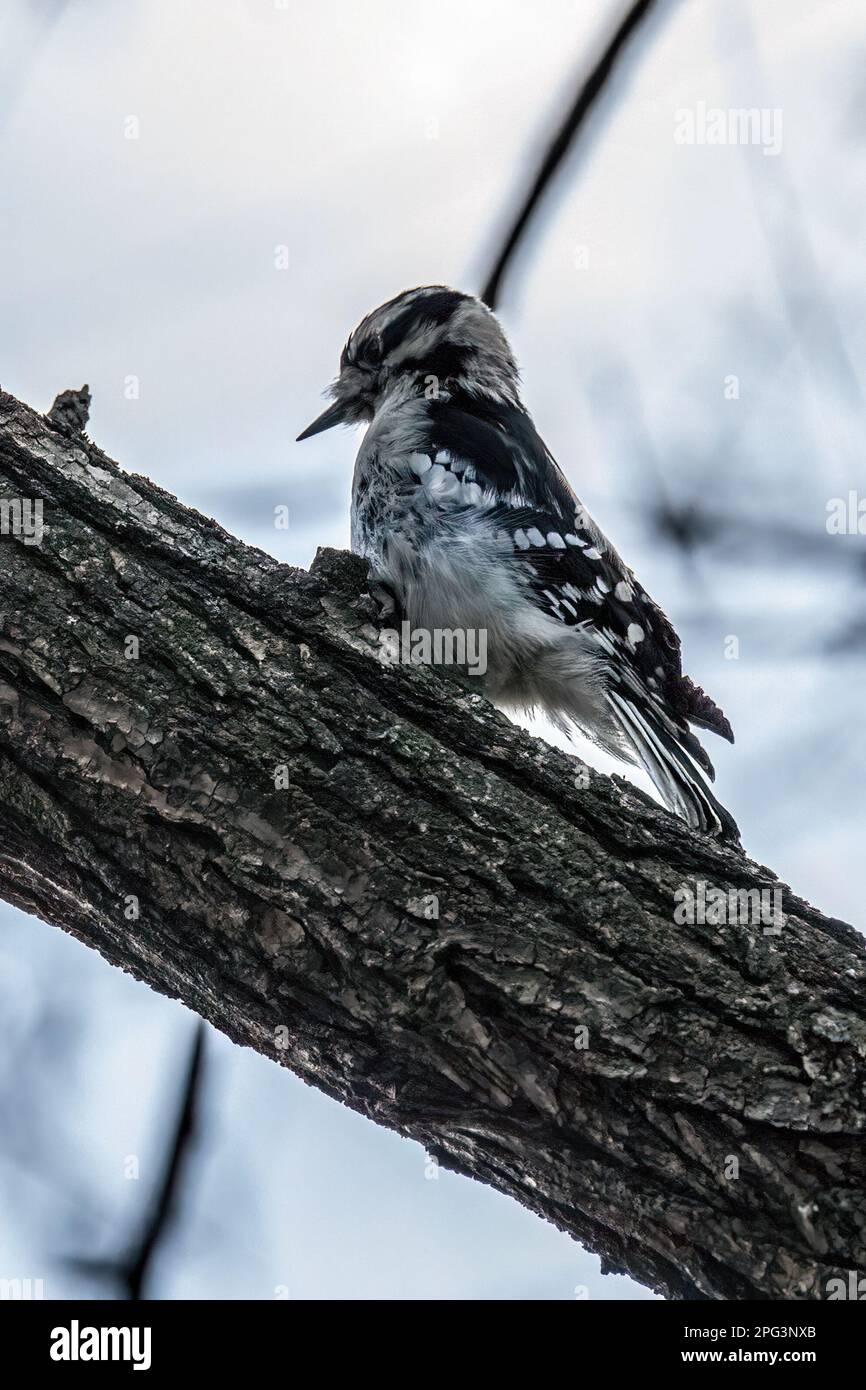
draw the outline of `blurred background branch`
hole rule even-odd
[[[574,101],[548,147],[495,257],[480,297],[492,309],[498,307],[502,283],[549,185],[569,152],[574,146],[590,114],[611,80],[617,65],[629,44],[653,11],[661,8],[660,0],[636,0],[629,7],[588,75],[581,83]]]
[[[204,1053],[207,1025],[199,1019],[193,1030],[193,1042],[180,1091],[175,1126],[169,1135],[160,1177],[147,1205],[139,1235],[130,1244],[129,1248],[115,1259],[69,1258],[66,1264],[84,1274],[105,1280],[109,1286],[117,1288],[122,1299],[136,1302],[146,1297],[151,1274],[159,1253],[179,1215],[184,1175],[191,1158],[191,1149],[195,1136],[204,1071]]]

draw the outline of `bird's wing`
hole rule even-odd
[[[512,542],[514,560],[529,579],[531,593],[538,606],[565,625],[581,625],[606,658],[612,682],[629,698],[650,699],[674,717],[690,753],[712,777],[712,766],[703,748],[684,726],[686,721],[705,727],[733,742],[731,727],[721,710],[682,673],[680,640],[665,614],[646,592],[578,500],[525,412],[513,410],[486,417],[445,404],[432,411],[431,455],[440,469],[461,479],[463,499],[474,482],[471,498]]]

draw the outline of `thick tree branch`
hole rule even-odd
[[[42,546],[0,537],[0,892],[9,901],[71,932],[114,962],[377,1122],[417,1139],[442,1163],[496,1186],[580,1239],[616,1268],[673,1297],[826,1297],[828,1279],[866,1268],[864,1118],[866,953],[859,935],[785,892],[780,934],[756,925],[677,925],[674,894],[686,884],[748,889],[774,882],[759,866],[692,833],[623,781],[600,776],[514,727],[479,697],[426,668],[394,669],[380,663],[363,565],[352,556],[324,551],[310,573],[290,569],[239,542],[144,479],[124,473],[91,444],[0,393],[0,499],[44,499]]]

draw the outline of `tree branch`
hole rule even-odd
[[[205,1041],[205,1025],[199,1021],[196,1026],[181,1092],[180,1105],[165,1166],[156,1189],[141,1232],[118,1263],[117,1272],[126,1299],[137,1301],[144,1298],[157,1250],[173,1222],[181,1181],[195,1135],[203,1072]]]
[[[195,1025],[193,1043],[186,1066],[178,1111],[163,1169],[156,1186],[150,1196],[140,1230],[126,1248],[115,1258],[68,1257],[65,1263],[79,1272],[104,1280],[111,1286],[119,1288],[123,1299],[140,1302],[145,1296],[156,1257],[177,1216],[178,1194],[196,1134],[197,1120],[204,1067],[205,1025],[200,1019]]]
[[[497,253],[480,298],[492,309],[497,308],[502,282],[511,262],[546,191],[609,81],[621,57],[635,34],[656,6],[657,0],[633,0],[588,75],[581,83],[572,105],[550,143]]]
[[[309,574],[245,546],[143,478],[125,474],[88,441],[0,393],[0,499],[44,499],[43,544],[7,534],[0,541],[0,892],[10,902],[68,930],[115,963],[368,1117],[419,1141],[443,1164],[495,1186],[577,1237],[615,1268],[672,1297],[826,1297],[828,1279],[866,1268],[864,1119],[866,950],[853,929],[822,916],[742,855],[697,836],[621,779],[605,778],[513,726],[482,699],[427,668],[392,668],[381,663],[363,563],[350,555],[322,551]],[[674,921],[678,891],[701,886],[782,891],[783,927]]]

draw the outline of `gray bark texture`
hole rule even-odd
[[[601,1254],[603,1263],[672,1298],[826,1298],[828,1281],[866,1270],[864,940],[848,925],[824,917],[744,856],[695,834],[621,779],[605,777],[527,734],[437,669],[383,665],[364,564],[346,553],[322,551],[308,573],[247,547],[149,481],[124,472],[86,439],[0,392],[0,499],[43,499],[45,532],[40,546],[11,533],[0,537],[0,896],[74,935],[114,963],[371,1119],[418,1141],[442,1164],[505,1192]],[[676,892],[702,883],[726,889],[780,888],[785,919],[777,935],[763,925],[677,924]]]

